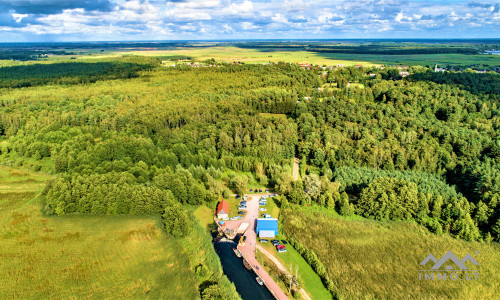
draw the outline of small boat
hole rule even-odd
[[[252,267],[251,266],[246,259],[243,259],[243,263],[244,267],[248,270],[252,270]]]
[[[256,277],[256,282],[257,280],[258,284],[262,286],[264,284],[263,280],[259,277]]]
[[[240,251],[236,248],[233,248],[233,250],[236,256],[240,258],[242,257],[242,255]]]

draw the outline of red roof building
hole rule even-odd
[[[229,213],[229,206],[228,202],[223,199],[218,203],[216,214],[217,214],[217,218],[227,218]]]

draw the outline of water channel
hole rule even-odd
[[[242,263],[242,259],[237,257],[234,253],[232,249],[236,247],[235,242],[224,241],[214,242],[214,247],[220,259],[224,273],[235,286],[237,291],[243,300],[273,300],[274,298],[265,286],[260,286],[256,280],[256,274],[252,271],[247,270]]]

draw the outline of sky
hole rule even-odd
[[[325,39],[424,38],[500,38],[500,1],[424,0],[409,1],[401,0],[335,0],[319,1],[295,0],[289,1],[279,0],[208,0],[202,1],[180,0],[0,0],[0,42],[120,41],[143,40],[204,40],[227,39]]]

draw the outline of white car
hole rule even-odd
[[[265,208],[261,208],[258,210],[263,211],[267,211],[267,209]]]
[[[229,219],[231,220],[238,220],[238,217],[233,217],[231,218]]]

